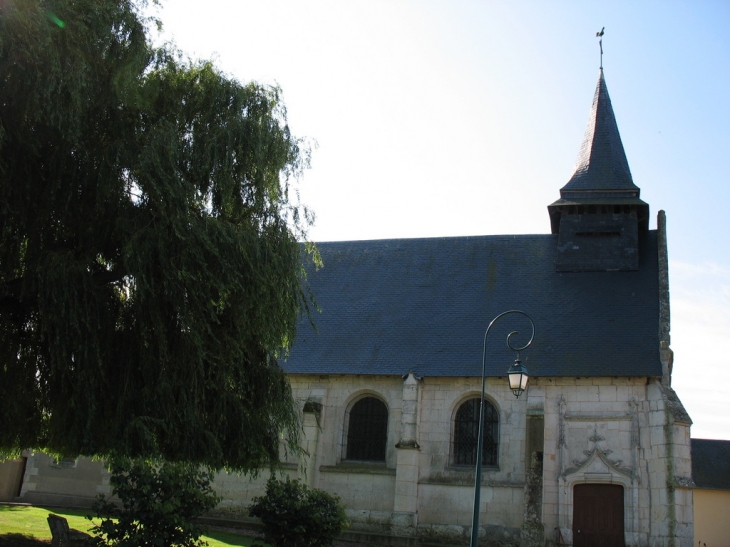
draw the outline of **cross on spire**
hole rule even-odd
[[[603,54],[602,45],[602,38],[604,34],[605,28],[606,27],[602,27],[601,31],[596,33],[596,37],[599,37],[600,57],[600,67],[599,67],[602,71],[603,66],[602,65],[602,58]]]

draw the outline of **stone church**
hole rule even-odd
[[[665,214],[659,211],[656,230],[649,230],[649,210],[631,176],[604,78],[601,70],[575,171],[547,210],[548,234],[334,242],[317,244],[325,265],[308,276],[320,310],[312,325],[304,318],[292,353],[283,364],[304,414],[306,459],[288,462],[288,471],[310,485],[338,494],[347,508],[352,530],[410,538],[409,542],[467,543],[471,532],[484,336],[490,321],[505,310],[522,310],[535,322],[535,341],[518,356],[531,375],[527,389],[518,399],[509,388],[506,373],[516,356],[504,342],[511,331],[518,344],[530,337],[530,323],[518,313],[502,317],[491,330],[486,344],[486,392],[479,534],[483,545],[682,546],[693,545],[693,499],[689,417],[671,386],[672,362]],[[222,500],[217,515],[243,518],[252,497],[262,493],[264,481],[221,473],[215,483]],[[35,455],[28,461],[21,499],[40,499],[48,473]]]
[[[309,277],[321,311],[314,319],[316,330],[303,322],[295,346],[285,366],[308,423],[306,482],[342,496],[355,527],[454,542],[468,540],[471,528],[483,342],[486,327],[501,311],[519,309],[531,316],[537,329],[534,342],[520,357],[531,375],[527,391],[517,399],[510,390],[505,375],[515,357],[504,342],[511,331],[530,335],[530,324],[517,314],[503,317],[490,332],[486,352],[486,398],[480,529],[483,539],[540,545],[560,538],[572,546],[689,546],[693,541],[690,420],[671,385],[672,364],[665,214],[659,211],[656,230],[649,230],[649,209],[631,175],[601,70],[575,171],[547,210],[551,234],[335,242],[318,244],[325,266]]]

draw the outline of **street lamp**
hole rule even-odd
[[[470,547],[478,547],[480,495],[481,489],[482,463],[484,412],[486,351],[488,334],[495,322],[504,316],[511,314],[520,314],[528,319],[532,328],[532,333],[530,339],[524,346],[514,347],[510,340],[518,331],[511,331],[507,337],[507,346],[517,353],[517,357],[507,373],[510,388],[515,396],[519,397],[526,388],[529,377],[526,368],[519,359],[519,352],[530,346],[534,339],[535,333],[535,326],[530,316],[520,310],[509,310],[498,315],[488,324],[484,337],[481,381],[480,414],[476,458],[475,487],[472,525]]]
[[[515,361],[508,371],[508,375],[509,385],[514,395],[518,398],[526,389],[529,377],[526,367],[522,363],[519,359],[515,359]]]

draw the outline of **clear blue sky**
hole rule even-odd
[[[656,227],[656,211],[664,209],[668,217],[673,348],[675,352],[674,386],[694,420],[693,437],[730,439],[730,275],[728,209],[730,201],[730,6],[729,0],[555,1],[370,0],[366,1],[168,0],[158,12],[168,37],[193,58],[213,58],[221,69],[240,80],[280,84],[294,134],[317,140],[311,168],[299,183],[302,201],[314,210],[318,219],[310,234],[314,241],[488,234],[549,233],[548,204],[559,198],[559,189],[569,180],[581,141],[598,75],[599,49],[595,33],[604,26],[604,73],[633,176],[651,210],[651,229]]]

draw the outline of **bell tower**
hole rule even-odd
[[[639,198],[641,190],[634,184],[619,133],[603,73],[601,68],[585,134],[572,177],[560,191],[560,199],[548,206],[552,233],[558,235],[555,269],[561,272],[616,271],[637,270],[639,263],[639,232],[648,230],[649,206]]]

